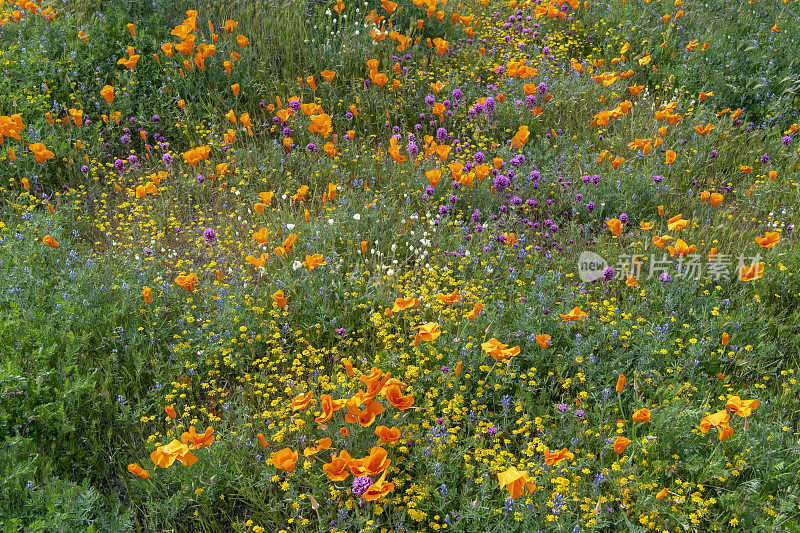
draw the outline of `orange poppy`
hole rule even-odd
[[[431,186],[436,187],[441,179],[441,171],[437,169],[433,169],[435,170],[427,171],[425,174]]]
[[[551,452],[548,447],[544,447],[545,465],[552,466],[556,465],[564,460],[574,460],[574,453],[565,448],[559,451]]]
[[[614,452],[620,456],[625,450],[630,442],[630,439],[622,436],[618,436],[614,442],[613,445]]]
[[[529,129],[527,125],[521,125],[516,134],[511,140],[511,146],[516,149],[520,149],[527,141],[530,135]]]
[[[432,40],[432,42],[437,51],[438,55],[442,55],[449,50],[449,42],[443,39],[437,37]]]
[[[668,241],[673,239],[674,238],[668,235],[663,235],[665,236],[653,236],[652,239],[653,244],[657,247],[661,249],[665,249],[665,243]]]
[[[52,151],[48,150],[46,146],[42,143],[33,143],[28,146],[29,150],[34,153],[36,159],[39,164],[44,164],[47,159],[53,159],[55,154]]]
[[[577,306],[567,314],[559,314],[561,319],[567,321],[581,321],[585,319],[588,315],[580,309],[581,308]]]
[[[262,253],[260,257],[257,257],[251,254],[246,257],[245,261],[250,264],[257,268],[262,268],[266,263],[268,257],[266,253]]]
[[[388,483],[385,481],[388,470],[384,470],[380,478],[370,486],[362,496],[367,501],[375,501],[384,497],[395,488],[394,483]]]
[[[186,466],[190,466],[197,461],[197,457],[192,454],[187,445],[175,439],[166,445],[160,447],[151,453],[151,459],[155,465],[164,468],[168,468],[177,460]]]
[[[540,348],[544,349],[548,347],[548,346],[552,344],[551,340],[551,336],[547,334],[541,334],[536,336],[535,338]]]
[[[392,310],[394,313],[410,308],[417,307],[420,303],[418,298],[412,298],[399,298],[395,300]]]
[[[680,230],[685,228],[689,225],[690,221],[688,220],[682,219],[682,213],[674,216],[668,220],[668,230],[671,231],[676,230]]]
[[[444,294],[440,294],[436,297],[438,301],[447,305],[449,305],[461,301],[461,297],[458,289],[454,289],[453,293],[448,295]]]
[[[101,95],[109,104],[113,102],[114,98],[114,88],[109,85],[105,85],[100,92]]]
[[[310,403],[313,399],[313,391],[308,391],[308,394],[301,394],[294,398],[290,403],[293,411],[301,411],[307,409]]]
[[[482,302],[478,301],[474,306],[472,310],[466,315],[468,319],[472,321],[476,319],[479,314],[482,310],[484,306],[483,306]]]
[[[331,460],[332,461],[323,465],[323,470],[331,481],[342,481],[349,477],[349,466],[353,459],[346,450],[342,450],[338,455],[332,454]]]
[[[304,261],[302,261],[303,266],[306,266],[312,272],[316,267],[320,266],[327,265],[327,263],[322,255],[318,253],[313,255],[306,255]]]
[[[645,86],[641,85],[632,85],[634,86],[629,86],[628,89],[632,96],[635,96],[642,92],[645,88]]]
[[[379,446],[376,446],[370,449],[370,455],[358,460],[351,461],[349,467],[350,471],[355,477],[364,476],[368,476],[372,477],[377,475],[388,467],[391,462],[385,449]]]
[[[328,200],[332,200],[336,197],[337,193],[337,185],[332,183],[329,183],[327,189],[327,198]]]
[[[315,445],[311,447],[306,447],[303,453],[304,457],[308,457],[316,454],[323,450],[329,450],[332,444],[332,440],[328,437],[326,437],[316,441]]]
[[[196,431],[194,426],[190,426],[189,432],[184,432],[181,437],[181,441],[185,444],[190,443],[189,448],[191,450],[204,448],[211,445],[215,441],[214,432],[214,428],[209,426],[206,429],[204,433],[198,434]]]
[[[697,249],[696,245],[689,246],[681,239],[677,239],[674,246],[668,246],[667,248],[671,256],[674,258],[684,257],[696,251]]]
[[[756,237],[755,242],[765,249],[770,249],[774,247],[781,240],[780,236],[778,232],[766,232],[765,237]]]
[[[519,472],[515,467],[512,466],[503,472],[497,474],[500,487],[499,489],[508,488],[510,497],[513,501],[523,495],[526,488],[530,494],[536,491],[536,486],[526,471]]]
[[[431,342],[436,340],[440,336],[441,332],[441,328],[439,324],[435,322],[429,322],[425,324],[418,327],[417,337],[421,340],[427,342]]]
[[[309,189],[310,188],[306,185],[302,185],[291,198],[293,202],[302,201],[300,202],[305,201],[305,197]]]
[[[395,385],[387,387],[386,398],[395,408],[401,411],[404,411],[410,408],[414,404],[414,399],[412,395],[403,396],[399,385]]]
[[[720,441],[724,441],[734,434],[734,430],[729,426],[730,414],[725,410],[721,410],[714,414],[705,416],[701,421],[699,427],[702,433],[706,434],[713,427],[717,428],[719,435]]]
[[[621,237],[621,221],[617,218],[613,218],[606,221],[606,224],[611,232],[617,237]]]
[[[352,363],[349,359],[344,359],[343,358],[342,363],[349,378],[354,376],[354,371]]]
[[[282,308],[286,306],[288,297],[284,295],[284,290],[279,290],[273,293],[272,297],[277,306]]]
[[[379,437],[381,442],[388,444],[394,444],[398,442],[401,435],[401,431],[396,427],[389,428],[381,425],[375,429],[375,434]]]
[[[142,290],[142,294],[144,298],[147,305],[150,305],[152,302],[152,291],[150,287],[145,286]]]
[[[273,465],[277,468],[285,471],[291,473],[295,471],[298,458],[298,453],[287,447],[271,454],[271,458]]]
[[[491,338],[490,340],[481,344],[481,348],[485,351],[485,353],[497,361],[504,361],[519,354],[521,350],[519,346],[511,348],[507,345],[502,343],[495,338]]]
[[[764,270],[764,263],[760,262],[756,262],[749,266],[745,265],[742,265],[739,270],[739,279],[746,282],[753,281],[759,279],[763,276]]]
[[[322,414],[315,418],[315,422],[321,424],[329,421],[333,418],[334,414],[346,404],[346,400],[335,400],[328,394],[322,394],[320,397],[320,405],[323,411]]]
[[[747,400],[743,400],[738,396],[731,396],[726,403],[726,409],[738,415],[743,418],[747,418],[751,415],[752,411],[757,409],[759,404],[758,399]]]
[[[321,72],[321,75],[325,81],[329,83],[332,82],[337,72],[326,69]]]
[[[615,389],[617,393],[621,393],[623,391],[626,384],[626,378],[624,374],[620,374],[617,381]]]
[[[638,423],[649,422],[651,418],[651,414],[649,409],[644,408],[634,411],[632,417],[633,420]]]
[[[385,411],[384,407],[378,400],[370,400],[363,403],[364,407],[362,410],[357,404],[359,401],[357,397],[351,400],[352,403],[348,402],[348,411],[345,415],[345,421],[349,423],[358,423],[363,427],[367,427],[371,425],[377,416]]]
[[[270,232],[268,232],[266,226],[257,232],[252,235],[253,240],[257,241],[260,244],[266,244],[268,241],[270,236]]]
[[[56,248],[60,247],[60,243],[53,238],[52,236],[48,235],[46,235],[42,240],[43,243],[48,245],[54,248]]]

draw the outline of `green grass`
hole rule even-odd
[[[796,531],[800,520],[800,479],[797,475],[800,261],[793,225],[799,200],[797,142],[781,142],[798,118],[796,3],[687,2],[677,23],[673,2],[595,2],[565,21],[545,17],[524,22],[537,33],[509,34],[503,24],[518,11],[506,4],[446,3],[442,22],[404,1],[392,17],[393,29],[421,41],[399,53],[390,39],[373,44],[363,17],[381,3],[347,3],[340,16],[330,3],[284,1],[258,6],[244,1],[58,3],[52,23],[27,13],[1,27],[0,113],[23,116],[22,141],[3,137],[0,224],[0,519],[5,531],[432,531],[437,529],[511,531]],[[351,480],[331,481],[321,468],[334,451],[364,458],[376,444],[375,426],[401,427],[402,441],[387,448],[394,491],[375,504],[352,495]],[[402,412],[380,397],[387,410],[370,426],[344,422],[341,412],[330,422],[316,424],[322,394],[351,399],[373,366],[406,383],[415,405]],[[667,233],[697,247],[705,268],[711,247],[728,256],[730,279],[680,279],[664,282],[648,276],[651,262],[664,254],[650,238]],[[197,9],[197,42],[211,43],[210,18],[219,39],[205,69],[179,73],[184,57],[167,58],[160,47],[189,9]],[[294,148],[285,151],[276,97],[318,103],[332,118],[338,156],[330,158],[302,110],[289,119]],[[622,255],[648,256],[635,289],[621,279],[583,284],[575,267],[584,249],[599,253],[618,273]],[[189,429],[214,426],[215,444],[195,451],[196,464],[155,468],[149,454]],[[455,188],[447,165],[471,160],[478,151],[517,173],[507,190],[495,190],[494,176]],[[750,418],[730,415],[735,434],[724,442],[697,429],[703,416],[723,409],[730,395],[760,401]],[[387,154],[390,137],[398,133],[405,157],[411,132],[421,154],[440,126],[449,132],[450,156],[397,164]],[[662,139],[654,112],[675,100],[680,118],[648,156],[627,146],[636,138]],[[528,471],[539,490],[512,501],[496,476],[511,466]],[[529,80],[511,79],[497,71],[526,52],[539,73]],[[553,96],[534,117],[524,104],[526,83],[544,83]],[[765,276],[748,284],[737,279],[739,255],[763,259]],[[492,337],[521,351],[506,364],[495,363],[480,346]],[[374,58],[400,91],[366,86],[367,61]],[[294,474],[275,468],[269,455],[287,446],[301,455]],[[598,129],[591,120],[626,99],[634,102],[631,112]],[[454,88],[464,94],[449,116],[435,117],[425,97],[455,100]],[[467,113],[479,98],[504,96],[491,117]],[[454,11],[479,17],[473,42],[451,18]],[[416,329],[429,321],[442,325],[439,339],[413,344]],[[209,160],[189,167],[180,154],[199,145],[211,145]],[[545,466],[543,448],[574,450],[575,460]],[[631,68],[634,74],[605,88],[589,76]],[[303,449],[324,436],[333,439],[332,449],[304,459]],[[130,44],[142,58],[132,72],[116,64]],[[591,74],[573,72],[569,59],[606,61]],[[70,109],[82,109],[91,126],[59,125]],[[173,282],[177,275],[196,272],[199,290],[189,293]],[[39,165],[27,148],[42,141],[56,156]],[[162,172],[158,192],[137,199],[134,190]],[[290,400],[314,390],[314,407],[293,412]],[[778,228],[782,241],[766,251],[754,239]],[[396,298],[420,297],[421,306],[390,314]],[[586,322],[566,322],[559,317],[578,305],[590,315]],[[424,43],[437,36],[449,41],[452,52],[441,56]],[[628,215],[622,236],[613,237],[604,221]],[[224,116],[249,112],[254,136]],[[508,143],[522,124],[532,132],[521,150]],[[679,213],[692,222],[680,232],[667,230],[667,220]],[[273,250],[294,232],[298,242],[283,258]],[[442,169],[441,183],[429,194],[425,171]],[[704,190],[724,194],[718,208],[699,200]],[[301,261],[319,252],[328,263],[310,271]],[[435,298],[457,289],[463,301],[446,306]],[[145,482],[127,472],[134,461],[152,474]],[[624,454],[612,451],[618,433],[632,440]],[[652,409],[650,422],[632,423],[634,409]],[[254,205],[265,190],[276,193],[261,214]],[[264,269],[251,267],[245,256],[268,254]],[[242,54],[229,75],[221,65],[233,51]],[[107,83],[117,90],[111,105],[98,94]],[[310,187],[304,203],[289,200],[302,184]],[[271,235],[263,248],[251,236],[262,227]],[[272,304],[278,289],[290,297],[284,309]],[[479,300],[485,308],[473,321],[464,317]],[[552,345],[540,349],[535,335],[550,334]],[[337,184],[338,198],[322,200],[330,183]],[[332,84],[322,82],[323,68],[338,72]],[[693,127],[709,123],[716,129],[701,137]],[[623,393],[613,390],[621,373],[628,377]],[[222,28],[228,18],[240,22],[232,34]],[[145,305],[142,288],[151,287],[154,303]],[[230,147],[221,139],[230,128],[237,136]],[[667,148],[678,153],[675,164],[664,163]],[[206,227],[217,231],[214,243],[203,241]],[[100,117],[120,111],[120,126]],[[228,173],[215,177],[217,163],[228,163]],[[55,237],[60,248],[43,245],[44,235]],[[635,84],[647,87],[636,97],[626,89]],[[177,419],[165,417],[166,405],[175,405]],[[317,88],[296,81],[313,74]],[[620,156],[627,160],[615,169],[608,160]],[[349,378],[344,359],[357,369]],[[541,58],[547,44],[554,60]]]

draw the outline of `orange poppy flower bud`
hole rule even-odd
[[[351,361],[348,359],[343,359],[342,363],[349,378],[354,376],[354,370]]]
[[[149,472],[143,469],[137,463],[129,464],[127,468],[130,473],[138,477],[142,480],[147,480],[150,476]]]
[[[175,419],[177,415],[177,414],[173,405],[168,405],[164,407],[164,410],[170,419]]]
[[[617,393],[621,393],[623,391],[626,384],[626,378],[624,374],[620,374],[615,389]]]

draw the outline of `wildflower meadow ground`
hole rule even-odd
[[[800,531],[800,249],[795,225],[800,203],[800,7],[796,0],[311,0],[266,2],[189,0],[0,0],[0,522],[3,531],[417,532]]]

